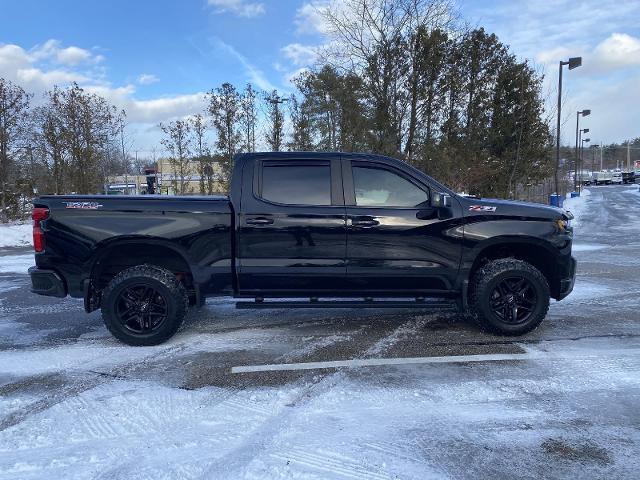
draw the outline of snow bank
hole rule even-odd
[[[584,189],[581,193],[581,197],[568,198],[565,200],[563,205],[565,210],[567,210],[573,214],[575,218],[573,222],[576,226],[580,224],[580,218],[584,213],[586,209],[587,200],[591,193],[589,189]]]
[[[0,247],[4,247],[27,246],[32,245],[32,223],[9,223],[9,224],[0,224]]]
[[[0,256],[0,273],[16,273],[27,274],[27,269],[35,264],[34,253],[21,255]]]

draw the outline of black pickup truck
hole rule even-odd
[[[163,343],[177,331],[189,306],[202,306],[205,296],[232,295],[240,299],[238,308],[369,307],[455,308],[471,314],[486,329],[514,336],[534,329],[546,316],[550,299],[562,300],[573,288],[576,263],[571,254],[572,239],[571,214],[558,208],[513,201],[489,200],[459,196],[420,171],[399,160],[367,153],[247,153],[236,156],[229,196],[42,196],[33,201],[35,266],[30,269],[33,293],[84,298],[86,312],[101,308],[106,327],[119,339],[134,346]]]

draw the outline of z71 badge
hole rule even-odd
[[[71,209],[86,209],[95,210],[103,206],[103,205],[96,202],[63,202],[67,206],[64,208]]]
[[[477,205],[473,205],[469,207],[469,211],[478,212],[495,212],[497,208],[498,207],[492,206]]]

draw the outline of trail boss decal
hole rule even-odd
[[[469,207],[469,211],[478,212],[495,212],[497,208],[497,207],[493,206],[473,205]]]
[[[64,208],[71,209],[86,209],[95,210],[103,206],[103,205],[96,202],[63,202],[67,206]]]

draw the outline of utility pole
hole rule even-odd
[[[284,119],[279,106],[284,103],[289,101],[289,98],[284,98],[277,94],[275,89],[271,94],[265,97],[265,101],[271,105],[271,109],[269,112],[272,130],[267,136],[267,141],[271,146],[273,151],[279,151],[283,140],[283,131],[282,131]]]
[[[603,169],[603,143],[601,140],[600,145],[600,171],[604,170]]]
[[[120,131],[122,156],[122,160],[125,174],[124,173],[125,186],[124,191],[126,195],[128,192],[128,169],[127,165],[125,149],[124,134],[124,119],[121,119],[121,126]]]
[[[631,171],[630,166],[630,142],[628,139],[627,144],[627,171],[629,172]]]
[[[556,143],[556,161],[554,173],[555,189],[556,195],[559,195],[559,191],[558,174],[560,159],[561,122],[561,110],[562,88],[562,80],[563,66],[568,64],[569,71],[582,65],[582,57],[573,57],[566,61],[559,61],[559,68],[558,90],[557,109],[557,120]]]

